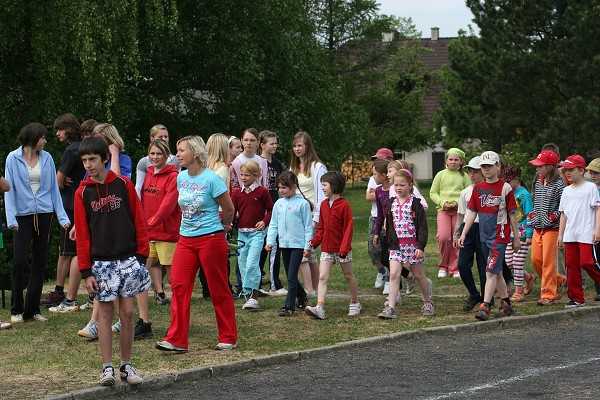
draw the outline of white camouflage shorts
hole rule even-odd
[[[338,253],[321,252],[321,256],[320,259],[322,261],[331,261],[335,262],[344,263],[351,262],[352,260],[352,251],[349,251],[345,258],[340,258]]]
[[[126,259],[110,261],[95,261],[92,266],[92,273],[98,284],[99,288],[99,292],[96,296],[97,301],[108,302],[114,301],[119,297],[127,298],[132,297],[148,289],[151,285],[151,280],[148,271],[144,265],[138,262],[137,258],[132,256]]]

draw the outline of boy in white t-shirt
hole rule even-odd
[[[562,164],[567,179],[572,183],[564,189],[561,198],[559,208],[561,215],[557,246],[561,249],[565,246],[568,292],[570,302],[564,307],[569,308],[586,306],[582,283],[581,269],[585,270],[596,283],[600,285],[600,271],[596,270],[593,254],[593,246],[600,241],[600,196],[596,187],[593,183],[585,181],[584,176],[586,165],[585,160],[580,155],[571,155]]]

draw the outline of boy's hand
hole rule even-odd
[[[73,226],[69,233],[69,239],[73,241],[76,241],[76,233],[75,226]]]
[[[465,236],[463,235],[461,235],[457,242],[459,248],[465,247],[464,246]]]
[[[268,244],[265,246],[265,250],[267,251],[271,251],[272,247],[273,246]]]
[[[99,291],[99,287],[97,282],[93,276],[89,276],[85,278],[85,285],[87,290],[89,294],[97,294]]]
[[[518,236],[515,236],[513,239],[513,248],[514,252],[518,252],[521,248],[520,239]]]
[[[563,237],[564,236],[560,235],[557,237],[557,241],[556,244],[558,249],[562,250],[563,248]]]
[[[259,231],[261,231],[265,229],[265,222],[263,221],[259,221],[255,226],[255,228]]]

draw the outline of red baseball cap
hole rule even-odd
[[[586,163],[583,157],[579,155],[572,155],[568,157],[567,156],[566,160],[562,162],[562,167],[568,169],[572,169],[578,167],[585,169],[586,167]]]
[[[559,157],[553,152],[549,150],[544,150],[533,160],[529,161],[529,163],[535,166],[551,165],[555,166],[557,165],[559,161]]]
[[[386,148],[380,148],[376,153],[375,155],[371,156],[371,160],[380,159],[388,159],[392,160],[394,159],[394,155],[392,151],[390,149]]]

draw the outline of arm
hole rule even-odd
[[[596,206],[595,209],[595,231],[592,239],[594,244],[598,244],[600,241],[600,206]]]
[[[222,225],[226,233],[232,229],[232,223],[234,215],[234,207],[231,199],[228,192],[226,191],[214,199],[218,203],[222,210]]]
[[[376,220],[374,235],[374,239],[373,241],[376,246],[379,244],[379,238],[381,235],[382,230],[384,221],[386,216],[386,209],[385,211],[382,203],[378,200],[376,200],[377,215]]]
[[[313,203],[315,208],[313,220],[318,223],[320,216],[320,208],[322,201],[327,198],[324,193],[322,189],[321,182],[321,178],[326,171],[327,173],[327,169],[324,164],[319,163],[319,164],[315,166],[315,172],[313,181],[315,185],[315,198]]]
[[[351,251],[352,247],[351,247],[353,236],[353,220],[351,208],[350,204],[346,203],[343,211],[344,217],[342,240],[338,254],[341,258],[345,258],[347,254]]]
[[[440,194],[441,176],[445,170],[441,170],[443,171],[438,172],[434,178],[430,191],[430,197],[433,202],[441,209],[443,209],[444,202],[441,197]]]
[[[16,194],[17,190],[15,186],[15,174],[17,173],[16,169],[16,159],[12,153],[8,155],[6,160],[5,173],[6,180],[9,186],[16,189],[14,189],[10,192],[6,192],[4,196],[5,198],[5,211],[7,223],[7,227],[12,230],[18,230],[18,224],[16,218]]]
[[[90,237],[91,239],[90,229],[87,220],[87,215],[83,200],[83,196],[85,187],[81,186],[76,192],[74,200],[74,223],[77,234],[77,239],[76,244],[78,260],[78,268],[82,275],[82,279],[92,275],[91,270],[91,246]]]
[[[149,240],[146,222],[140,201],[135,190],[133,183],[129,179],[125,180],[129,198],[130,208],[131,211],[136,233],[136,258],[141,262],[145,264],[149,254]]]
[[[470,229],[472,226],[477,215],[477,213],[471,210],[469,210],[469,211],[466,215],[465,225],[464,226],[463,231],[459,239],[458,240],[458,245],[459,247],[463,247],[466,234]]]
[[[48,165],[45,169],[47,168],[47,171],[51,173],[50,183],[51,187],[50,191],[52,198],[53,207],[59,221],[60,225],[66,229],[72,224],[68,217],[64,209],[59,187],[56,178],[57,173],[53,159],[49,153],[45,153],[47,156],[46,161]]]
[[[111,165],[110,170],[111,170],[118,176],[122,176],[121,168],[120,164],[119,155],[119,150],[117,146],[111,143],[109,146],[110,160]]]
[[[563,248],[563,240],[564,232],[566,227],[567,219],[566,215],[562,212],[560,219],[559,231],[556,244],[558,248],[562,250]],[[598,213],[596,213],[596,216],[598,216]],[[595,219],[598,220],[598,218]]]
[[[264,218],[256,224],[256,230],[264,230],[269,223],[271,219],[273,204],[269,191],[263,186],[264,190],[262,194],[262,198],[263,206],[266,212]]]
[[[302,220],[304,231],[304,256],[307,257],[310,255],[310,240],[313,233],[311,211],[309,202],[303,199],[303,203],[301,206],[301,210]]]
[[[369,179],[366,194],[366,201],[369,202],[374,202],[376,199],[375,193],[375,189],[377,186],[373,177],[372,175]]]
[[[465,214],[459,213],[457,213],[457,219],[455,229],[453,235],[453,247],[457,248],[458,246],[458,240],[460,237],[462,233],[463,224],[465,219]]]
[[[278,225],[279,211],[278,207],[274,207],[272,213],[271,221],[268,227],[265,250],[269,251],[276,242],[278,235]]]
[[[145,160],[149,159],[146,157],[144,157],[138,161],[136,168],[136,179],[135,188],[139,198],[141,199],[141,191],[143,187],[144,180],[147,173],[146,168],[146,164]]]
[[[66,178],[67,178],[65,174],[60,171],[59,170],[56,174],[56,178],[59,189],[62,190],[64,189],[65,185]]]
[[[324,230],[324,224],[323,219],[319,219],[317,226],[315,237],[310,240],[309,245],[313,247],[313,248],[317,248],[321,243],[323,238]],[[314,222],[314,217],[313,220]]]
[[[515,212],[510,213],[509,216],[511,227],[513,234],[513,249],[516,253],[517,252],[519,251],[521,246],[520,243],[520,237],[518,227],[517,214],[515,209]],[[514,196],[511,191],[510,195],[514,198]]]
[[[416,213],[415,218],[417,222],[417,239],[418,243],[417,245],[417,249],[423,252],[427,244],[428,236],[428,230],[427,219],[425,211],[420,202],[416,203],[415,212]],[[424,253],[420,256],[417,256],[417,258],[423,258]]]
[[[4,177],[0,176],[0,193],[4,193],[10,191],[11,186],[10,185],[10,184]]]

